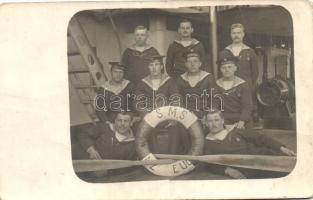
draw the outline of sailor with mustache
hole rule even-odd
[[[202,64],[201,69],[205,71],[210,71],[208,68],[207,60],[204,47],[202,43],[196,39],[192,37],[192,34],[194,30],[191,22],[187,20],[184,20],[179,23],[178,32],[179,36],[179,40],[176,40],[168,47],[166,59],[166,70],[169,75],[174,78],[178,77],[182,74],[186,72],[184,54],[188,51],[196,51],[200,53],[201,60]]]

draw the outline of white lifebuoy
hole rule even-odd
[[[147,140],[153,128],[154,128],[160,123],[166,120],[173,120],[177,121],[181,123],[188,129],[192,139],[191,149],[189,150],[189,154],[194,155],[201,155],[203,151],[204,141],[204,136],[199,122],[197,118],[193,113],[186,109],[180,107],[172,106],[164,106],[156,109],[145,116],[138,129],[136,136],[136,149],[139,157],[143,160],[156,160],[157,158],[150,152],[149,147]],[[190,161],[186,160],[181,160],[170,164],[154,165],[146,165],[145,168],[152,173],[156,175],[163,176],[178,176],[192,171],[195,167]]]

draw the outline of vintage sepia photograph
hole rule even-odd
[[[297,156],[296,105],[293,20],[290,13],[284,7],[272,5],[232,5],[230,6],[211,6],[167,8],[113,9],[98,9],[84,10],[77,13],[69,20],[67,32],[67,46],[70,116],[70,131],[72,162],[75,173],[81,180],[91,183],[107,183],[164,180],[219,180],[242,179],[264,179],[286,177],[294,168]]]
[[[251,0],[174,0],[168,1],[118,0],[48,2],[4,3],[0,5],[0,69],[0,136],[0,200],[21,199],[62,199],[66,200],[123,199],[256,199],[313,198],[313,170],[313,133],[312,113],[313,85],[313,0],[271,0],[267,1]]]

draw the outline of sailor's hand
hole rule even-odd
[[[97,160],[101,160],[102,159],[100,155],[95,149],[92,145],[91,147],[88,148],[87,151],[89,154],[90,159]]]
[[[282,146],[281,148],[280,146],[280,150],[286,155],[291,156],[296,156],[296,153],[293,151],[287,148]]]
[[[244,121],[240,121],[238,122],[236,127],[239,129],[244,129],[245,128],[244,124],[245,126],[245,122]]]
[[[238,179],[246,179],[246,177],[238,170],[233,168],[227,167],[225,171],[225,174],[233,178]]]

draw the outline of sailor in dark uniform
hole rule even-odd
[[[284,145],[277,141],[263,134],[250,130],[244,130],[233,127],[233,129],[226,129],[224,125],[225,120],[221,111],[213,109],[207,113],[204,120],[206,125],[210,130],[206,132],[204,153],[205,155],[228,154],[237,154],[260,155],[280,155],[295,156],[295,153]],[[266,175],[258,170],[245,170],[237,169],[233,168],[214,165],[209,165],[210,172],[222,173],[230,176],[234,178],[244,178],[247,176],[250,178],[257,176],[260,176],[261,172],[264,176]],[[267,175],[272,176],[281,176],[286,175],[282,173],[276,174],[272,173]]]
[[[244,33],[244,28],[242,24],[232,24],[231,29],[231,37],[233,42],[222,51],[220,53],[219,57],[231,56],[235,56],[238,60],[237,65],[238,69],[236,72],[236,76],[237,76],[245,80],[251,88],[253,91],[256,86],[256,82],[258,78],[258,74],[257,57],[255,51],[248,46],[243,43]]]
[[[252,103],[251,91],[249,86],[247,82],[241,78],[235,75],[237,68],[236,64],[237,58],[233,56],[229,55],[221,58],[218,61],[222,75],[222,77],[216,81],[219,94],[222,96],[223,102],[222,100],[223,105],[219,106],[223,109],[223,114],[225,117],[225,124],[229,125],[233,125],[240,129],[251,128],[251,114],[253,106]]]
[[[111,80],[107,81],[103,86],[98,89],[96,100],[96,112],[99,117],[101,121],[108,121],[113,122],[115,118],[116,113],[121,111],[126,112],[132,111],[133,101],[133,96],[132,96],[135,85],[128,80],[124,79],[124,75],[125,67],[124,65],[118,62],[110,62],[111,66]]]
[[[148,31],[146,27],[142,26],[138,26],[134,28],[135,43],[130,47],[126,48],[126,49],[123,53],[121,62],[126,66],[125,78],[136,84],[143,78],[147,76],[149,73],[148,67],[149,61],[150,56],[155,55],[159,55],[158,51],[155,48],[148,44],[146,42],[148,38]]]
[[[199,119],[202,119],[204,112],[212,107],[210,97],[211,91],[214,91],[215,85],[215,81],[213,75],[205,71],[201,70],[202,63],[201,60],[201,54],[196,51],[190,50],[184,54],[185,60],[185,67],[187,71],[178,77],[176,81],[179,91],[182,96],[183,102],[183,106],[187,109],[194,113]]]
[[[116,116],[113,123],[106,122],[100,121],[95,124],[84,124],[79,126],[81,127],[76,127],[77,132],[74,133],[77,137],[78,143],[72,145],[72,160],[85,160],[89,159],[96,160],[108,159],[119,160],[136,160],[137,156],[135,146],[135,139],[134,134],[132,130],[132,113],[128,112],[119,112]],[[117,169],[106,171],[101,171],[87,172],[78,174],[82,179],[86,178],[90,179],[92,177],[101,177],[104,175],[109,174],[124,173],[134,169],[129,168],[127,169]]]
[[[179,26],[178,31],[180,38],[176,40],[168,47],[166,59],[166,70],[169,75],[174,78],[178,77],[185,72],[186,72],[184,55],[186,52],[191,50],[199,52],[201,59],[202,64],[201,68],[205,71],[211,71],[208,67],[205,51],[205,50],[202,43],[196,39],[192,37],[193,29],[192,23],[188,20],[184,20],[179,23]]]
[[[163,58],[164,56],[155,55],[150,57],[150,62],[148,66],[150,73],[149,75],[142,79],[136,87],[135,91],[136,99],[134,104],[137,111],[143,116],[148,113],[157,108],[168,105],[170,96],[175,94],[179,95],[175,81],[170,77],[162,72],[164,71]]]
[[[78,132],[78,139],[80,147],[80,151],[73,151],[73,159],[123,159],[127,160],[131,159],[136,159],[136,154],[134,141],[135,141],[134,135],[132,129],[132,114],[129,112],[119,112],[116,116],[113,123],[105,122],[97,122],[96,126],[90,124]]]
[[[180,106],[181,97],[178,91],[175,81],[170,77],[162,72],[164,71],[163,56],[156,55],[150,57],[148,68],[150,72],[150,74],[141,80],[137,85],[135,92],[136,97],[134,101],[134,106],[142,118],[148,113],[160,107],[169,105],[170,101],[172,106]],[[156,136],[158,133],[159,128],[163,130],[166,129],[169,133],[168,148],[171,153],[175,153],[177,148],[176,137],[178,133],[177,124],[173,121],[167,122],[167,121],[158,125],[158,126],[152,134],[151,141],[151,149],[153,153],[160,152],[158,148]],[[176,104],[174,101],[171,97],[176,98]]]
[[[211,98],[214,98],[210,95],[214,93],[215,85],[215,81],[213,76],[209,73],[205,71],[201,70],[202,63],[201,60],[201,54],[197,51],[190,50],[190,51],[185,52],[184,56],[185,62],[185,67],[187,71],[179,76],[176,80],[177,86],[179,91],[182,96],[182,106],[192,112],[197,116],[199,120],[202,120],[205,112],[215,106],[214,102]],[[191,139],[187,129],[182,128],[180,136],[181,145],[183,150],[181,151],[186,152],[190,148],[191,144]]]

